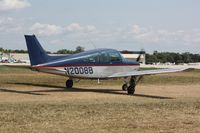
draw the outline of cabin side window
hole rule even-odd
[[[109,63],[110,61],[109,55],[108,52],[101,52],[100,55],[100,62],[103,63]]]
[[[101,52],[100,55],[100,62],[103,63],[114,63],[117,62],[115,63],[120,62],[122,61],[122,58],[120,54],[116,51],[108,51],[104,52]]]
[[[99,54],[97,53],[98,54],[93,54],[88,56],[88,57],[83,58],[83,62],[97,63],[99,62]]]
[[[88,57],[89,62],[96,63],[100,62],[99,61],[99,54],[94,54]]]
[[[111,52],[109,53],[110,61],[113,62],[117,62],[122,61],[121,55],[117,52]]]

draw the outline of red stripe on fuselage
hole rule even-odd
[[[97,66],[103,66],[101,67],[106,66],[141,66],[138,64],[66,64],[68,65],[60,66],[31,66],[34,68],[55,68],[70,67],[78,67],[81,66],[79,67],[88,66],[94,67]]]

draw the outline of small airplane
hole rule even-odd
[[[169,69],[147,70],[140,70],[140,65],[139,61],[141,57],[140,54],[136,61],[131,61],[124,58],[120,53],[120,52],[114,49],[96,49],[83,52],[76,54],[61,56],[49,56],[42,47],[37,39],[35,35],[25,35],[26,42],[28,50],[30,60],[31,64],[31,67],[36,69],[37,71],[42,72],[59,75],[66,76],[70,78],[66,81],[66,88],[73,88],[73,79],[99,79],[103,79],[120,78],[124,78],[124,83],[121,90],[127,91],[128,95],[133,95],[135,92],[135,88],[137,84],[144,75],[148,75],[164,73],[179,72],[186,69]]]

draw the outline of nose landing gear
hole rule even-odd
[[[68,88],[68,89],[73,87],[73,80],[72,79],[68,79],[66,82],[66,88]]]

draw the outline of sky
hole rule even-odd
[[[24,37],[25,34],[35,34],[45,50],[54,52],[60,49],[74,49],[78,46],[82,46],[87,50],[98,48],[113,48],[119,50],[124,50],[137,51],[143,49],[150,53],[156,50],[162,52],[183,52],[200,53],[200,0],[0,0],[0,47],[8,49],[22,49],[27,50]]]

